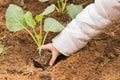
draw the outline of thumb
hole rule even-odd
[[[51,65],[52,67],[55,62],[57,58],[60,54],[54,50],[52,52],[52,57],[49,63],[50,67]]]
[[[61,53],[54,47],[52,43],[48,43],[50,44],[43,45],[42,48],[42,49],[51,51],[52,53],[52,58],[50,60],[49,65],[52,66],[55,62],[55,61],[57,58]]]

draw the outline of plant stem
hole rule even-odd
[[[44,45],[46,38],[49,32],[48,30],[45,34],[44,38],[41,45]],[[39,55],[41,52],[42,48],[39,49]]]
[[[35,36],[36,34],[37,36],[37,34],[34,28],[32,28]]]
[[[44,45],[46,38],[49,32],[48,30],[45,35],[43,40],[42,45]]]
[[[62,4],[62,14],[64,12],[66,7],[67,1],[68,0],[64,0],[64,2]]]
[[[61,10],[60,1],[58,0],[57,1],[59,12],[61,12]]]
[[[41,40],[39,40],[40,42],[39,41],[40,44],[39,45],[41,46],[42,37],[42,20],[41,18],[39,29],[40,29],[40,33],[39,34],[41,38],[40,37]]]
[[[57,6],[56,8],[57,12],[60,12],[59,8]]]
[[[58,7],[56,8],[58,12],[62,13],[63,14],[65,10],[67,4],[67,0],[63,0],[62,2],[59,0],[57,0],[57,3]]]
[[[39,47],[41,43],[41,39],[42,38],[38,37],[38,35],[34,28],[33,29],[33,30],[35,37],[37,40],[38,45],[39,44],[38,48]]]
[[[32,33],[26,28],[25,29],[30,35],[33,39],[39,48],[39,45],[36,39]]]

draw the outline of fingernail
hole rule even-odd
[[[51,66],[53,66],[53,64],[51,63],[48,64]]]

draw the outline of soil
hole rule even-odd
[[[42,52],[40,53],[38,52],[32,55],[31,54],[32,61],[33,59],[33,63],[35,67],[40,68],[47,69],[45,68],[49,67],[49,62],[52,56],[52,53],[48,51],[42,50]]]
[[[120,31],[120,24],[118,23],[113,24],[115,25],[110,26],[101,34],[90,41],[85,48],[82,49],[69,57],[65,57],[59,58],[55,65],[52,67],[47,67],[45,70],[41,67],[35,67],[31,58],[31,55],[35,54],[37,51],[37,47],[34,42],[31,38],[28,33],[23,30],[18,32],[13,33],[8,31],[6,27],[5,20],[5,14],[7,7],[9,3],[4,3],[4,5],[1,5],[2,3],[0,2],[0,48],[3,48],[4,50],[2,54],[0,54],[0,80],[120,80]],[[47,6],[51,4],[52,3],[41,3],[36,1],[38,0],[31,0],[27,2],[26,1],[23,7],[25,11],[31,11],[34,15],[38,14],[44,10]],[[61,22],[62,24],[67,25],[70,21],[71,19],[66,14],[64,18],[60,16],[61,15],[56,13],[58,12],[55,12],[48,16],[55,18]],[[51,33],[52,34],[48,35],[47,43],[51,42],[51,39],[57,34]],[[78,4],[81,2],[75,2],[80,0],[71,0],[71,2]],[[88,3],[92,1],[90,0],[82,0],[85,1],[81,3]]]

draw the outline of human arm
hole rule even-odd
[[[76,18],[70,22],[66,28],[57,36],[53,39],[53,43],[50,45],[54,45],[53,46],[56,50],[64,55],[68,56],[74,53],[84,47],[88,42],[89,41],[95,36],[99,34],[107,27],[115,21],[119,19],[120,19],[120,0],[95,0],[95,3],[89,5],[79,14],[78,14]]]

